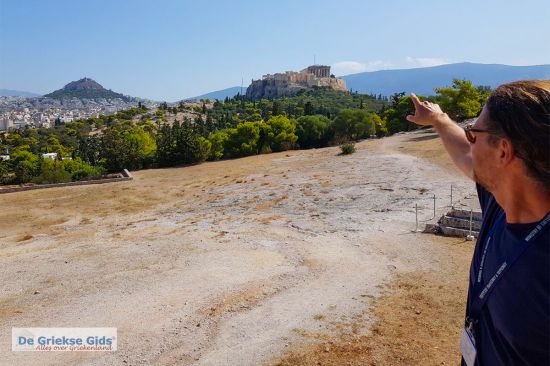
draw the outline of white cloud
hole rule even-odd
[[[389,62],[380,60],[376,60],[366,63],[362,63],[354,61],[345,61],[337,62],[331,65],[331,69],[332,73],[338,76],[357,73],[369,71],[373,71],[385,69],[389,68],[393,65]]]
[[[406,60],[408,66],[415,67],[428,67],[442,65],[451,63],[450,60],[441,58],[415,58],[408,56],[407,55]]]
[[[405,63],[401,62],[394,63],[389,61],[380,60],[376,60],[365,63],[354,61],[342,61],[334,63],[331,67],[331,72],[335,75],[339,76],[363,72],[370,71],[374,71],[401,68],[409,68],[426,67],[442,65],[451,63],[451,60],[443,58],[422,58],[424,57],[417,58],[406,56]]]

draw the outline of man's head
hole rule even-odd
[[[514,82],[502,85],[493,92],[488,99],[475,127],[482,127],[492,132],[486,134],[485,140],[488,145],[496,149],[483,151],[484,155],[494,153],[497,164],[503,168],[511,168],[506,165],[518,158],[522,164],[526,175],[550,192],[550,80],[531,80]],[[489,167],[483,166],[479,154],[484,146],[475,146],[474,149],[478,149],[477,160],[474,151],[474,172],[478,181],[489,189],[494,188],[499,178],[495,176]]]

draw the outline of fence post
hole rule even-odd
[[[470,212],[469,232],[468,236],[466,238],[467,241],[472,241],[474,237],[473,237],[472,233],[472,229],[473,213],[473,209],[471,209]]]
[[[416,221],[415,232],[418,232],[418,205],[419,204],[415,203],[415,213]]]
[[[433,206],[433,218],[437,217],[436,216],[436,196],[434,193],[433,201],[434,199]]]
[[[454,208],[453,203],[453,186],[451,183],[450,190],[451,188],[450,199],[451,203],[450,201],[451,210],[455,209]]]

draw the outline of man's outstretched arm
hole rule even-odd
[[[432,125],[441,138],[445,148],[458,168],[469,178],[474,179],[471,151],[469,142],[466,138],[465,134],[462,128],[455,123],[447,114],[442,111],[438,104],[432,103],[427,101],[421,102],[413,92],[411,97],[415,107],[415,114],[406,116],[407,120],[416,124],[424,126]]]

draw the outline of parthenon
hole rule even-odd
[[[301,71],[302,72],[306,71],[311,74],[315,75],[317,77],[330,77],[330,66],[318,65],[312,65]]]

